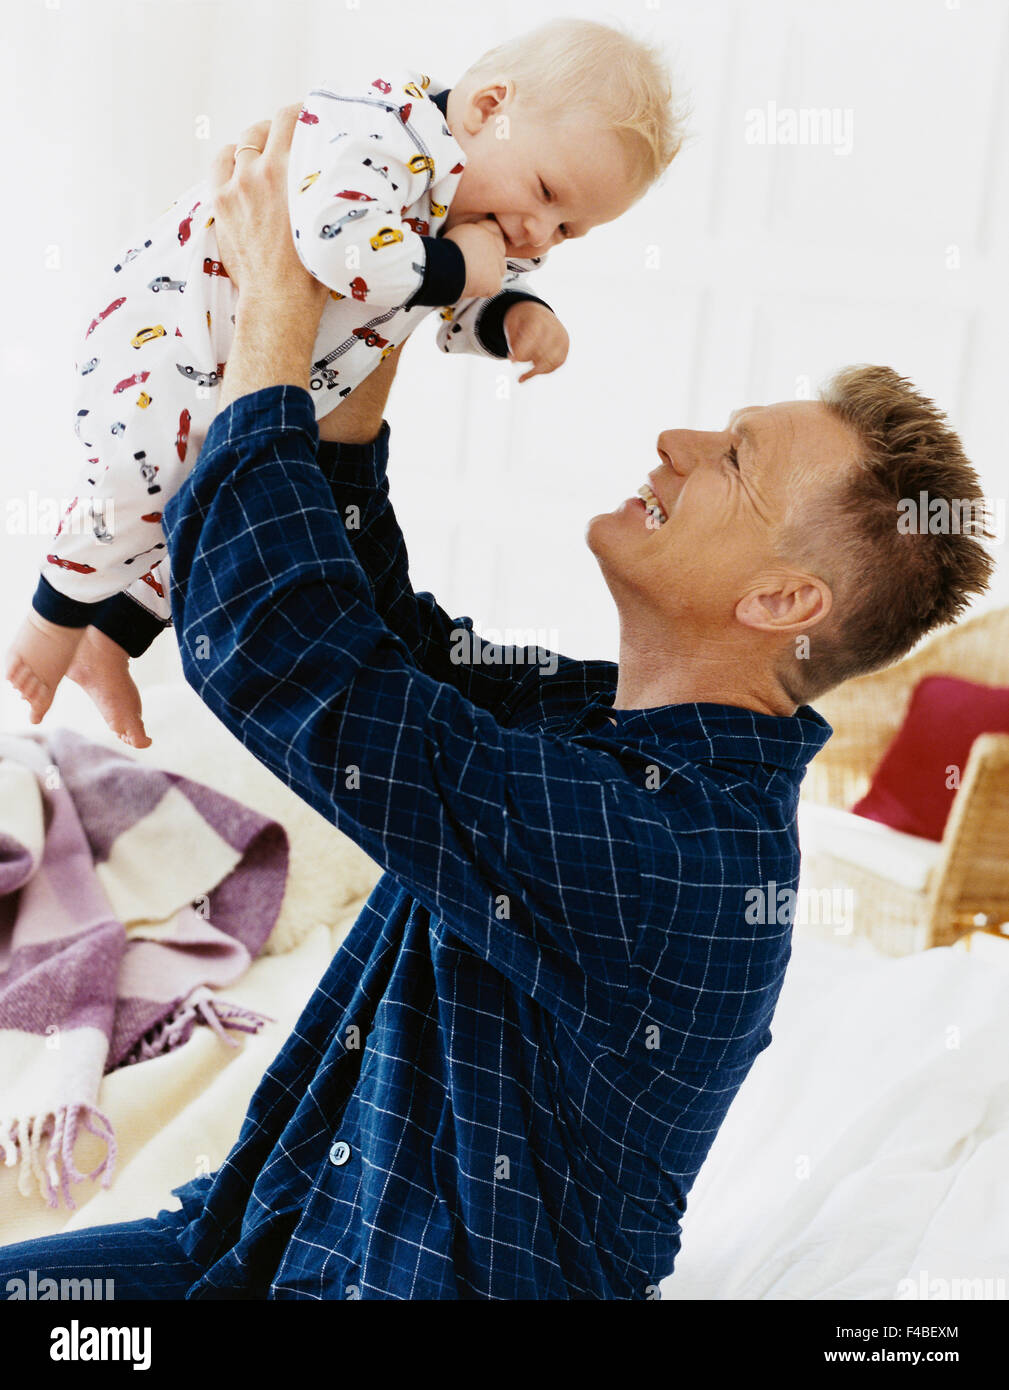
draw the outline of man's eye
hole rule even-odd
[[[738,469],[738,457],[736,445],[729,446],[726,457],[734,468]]]
[[[570,232],[566,224],[560,224],[559,230],[561,231],[562,235],[566,238],[570,236]]]

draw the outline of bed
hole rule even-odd
[[[983,937],[896,960],[878,955],[867,942],[837,946],[798,934],[774,1026],[774,1045],[759,1057],[727,1117],[690,1197],[677,1270],[661,1284],[664,1299],[910,1298],[968,1278],[997,1298],[1009,1295],[1009,1123],[1009,1022],[1004,1005],[1009,989],[1009,942]],[[102,1081],[101,1103],[117,1134],[116,1176],[108,1190],[87,1182],[75,1186],[76,1210],[50,1209],[39,1195],[21,1196],[13,1170],[0,1168],[0,1243],[150,1215],[171,1202],[170,1188],[219,1165],[237,1136],[249,1099],[380,874],[378,866],[256,763],[184,685],[167,684],[145,691],[145,714],[154,745],[135,757],[200,780],[283,823],[291,843],[291,890],[265,950],[227,997],[276,1019],[232,1051],[203,1027],[176,1051],[112,1073]],[[72,721],[78,731],[102,743],[116,742],[84,703]],[[98,1141],[84,1135],[79,1150],[80,1167],[94,1167],[103,1153]]]

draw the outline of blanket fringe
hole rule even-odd
[[[93,1105],[77,1104],[33,1116],[0,1120],[0,1149],[6,1167],[19,1165],[18,1190],[23,1196],[30,1196],[37,1190],[51,1208],[58,1208],[61,1195],[69,1209],[76,1209],[69,1184],[101,1177],[101,1186],[108,1188],[111,1182],[117,1150],[113,1129],[107,1117]],[[79,1171],[74,1162],[74,1148],[82,1126],[105,1142],[106,1154],[93,1171],[86,1174]]]
[[[217,997],[206,986],[199,986],[186,996],[169,1016],[139,1040],[123,1060],[122,1065],[128,1065],[162,1055],[186,1042],[198,1021],[207,1024],[225,1044],[236,1049],[238,1044],[225,1030],[256,1034],[265,1022],[276,1022],[274,1018]]]

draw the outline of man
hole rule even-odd
[[[251,1103],[239,1140],[218,1172],[178,1188],[181,1211],[10,1248],[0,1256],[0,1272],[65,1266],[115,1277],[119,1297],[649,1299],[674,1265],[687,1194],[736,1091],[764,1046],[790,952],[789,922],[747,923],[747,890],[797,884],[796,802],[804,768],[831,732],[804,700],[850,675],[900,657],[930,626],[953,619],[988,580],[989,561],[977,538],[898,534],[897,499],[923,490],[975,498],[979,483],[939,413],[886,368],[842,374],[830,402],[795,402],[737,412],[722,432],[665,431],[652,479],[657,527],[637,501],[591,519],[587,537],[620,612],[619,663],[453,662],[456,635],[470,626],[413,591],[384,473],[390,431],[381,418],[395,358],[317,430],[306,382],[325,290],[307,277],[290,248],[283,193],[293,110],[247,133],[218,163],[221,245],[241,298],[221,411],[188,482],[166,508],[173,610],[187,680],[257,756],[387,869]]]

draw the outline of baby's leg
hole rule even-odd
[[[57,686],[70,667],[81,643],[85,628],[61,626],[43,617],[32,608],[8,651],[6,678],[30,705],[30,723],[39,723],[51,705]]]
[[[149,747],[151,743],[143,724],[140,694],[129,672],[129,657],[125,650],[96,627],[86,627],[66,675],[87,692],[110,728],[128,745],[139,748]]]

